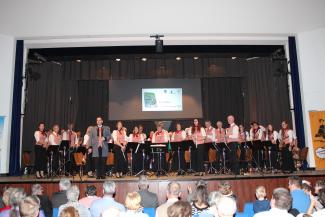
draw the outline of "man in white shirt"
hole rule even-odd
[[[235,123],[235,119],[233,115],[229,115],[227,118],[227,119],[229,126],[226,131],[226,138],[228,146],[230,150],[229,155],[229,162],[231,166],[231,172],[237,175],[238,174],[239,174],[238,164],[237,153],[237,148],[239,144],[239,128]]]
[[[159,206],[156,210],[156,217],[168,217],[167,212],[168,207],[178,201],[181,194],[181,185],[177,182],[173,181],[168,184],[167,191],[167,196],[168,200],[163,204]]]
[[[268,211],[260,212],[254,215],[254,217],[292,217],[294,216],[287,212],[291,208],[292,202],[292,198],[288,190],[284,188],[277,188],[273,190],[271,202],[270,201],[271,209]]]

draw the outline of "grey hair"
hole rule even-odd
[[[104,195],[112,195],[114,194],[116,189],[116,185],[115,182],[111,181],[105,181],[103,184],[103,189]]]
[[[222,196],[222,194],[218,191],[213,191],[209,193],[208,199],[208,203],[210,207],[213,206],[217,206]]]
[[[173,181],[169,183],[167,189],[168,193],[173,196],[176,197],[178,197],[181,191],[181,186],[178,182],[174,181]]]
[[[40,184],[35,184],[33,185],[32,186],[31,191],[32,193],[30,194],[35,195],[41,195],[42,193],[43,188],[42,187]]]
[[[276,188],[275,190],[274,188],[272,195],[272,199],[274,199],[274,206],[279,209],[286,210],[288,211],[291,207],[292,203],[292,198],[289,191],[287,189],[283,188]]]
[[[147,177],[148,176],[142,175],[139,177],[138,185],[139,189],[148,189],[149,185]]]
[[[75,185],[71,186],[67,191],[66,194],[68,201],[73,202],[79,201],[78,200],[80,192],[78,187]]]
[[[236,201],[232,197],[228,197],[222,196],[218,203],[217,208],[219,216],[232,216],[236,213],[237,207]]]
[[[23,188],[14,188],[12,192],[10,193],[9,200],[9,204],[13,207],[18,206],[21,201],[26,197],[26,193],[25,193]]]
[[[67,190],[71,187],[71,181],[69,179],[65,178],[64,178],[60,180],[59,185],[60,190],[64,190],[62,191]]]

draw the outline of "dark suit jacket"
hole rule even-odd
[[[52,217],[52,204],[47,195],[37,195],[37,196],[40,200],[40,206],[41,204],[40,209],[42,209],[43,210],[46,217]]]
[[[92,127],[92,128],[89,135],[90,137],[90,143],[92,147],[93,152],[92,157],[99,157],[98,148],[98,127],[96,126],[94,127]],[[107,126],[103,126],[103,137],[105,137],[105,141],[103,141],[102,152],[102,157],[107,157],[108,153],[108,146],[107,142],[109,141],[111,137],[111,133],[109,127]]]
[[[52,201],[52,207],[55,208],[59,208],[59,206],[60,206],[67,203],[68,202],[66,194],[66,191],[61,191],[53,193],[51,201]]]
[[[156,194],[151,192],[147,190],[141,190],[137,192],[140,194],[141,198],[141,206],[145,208],[154,208],[158,207],[158,198]]]

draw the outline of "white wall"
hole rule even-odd
[[[312,140],[308,112],[311,110],[325,110],[325,84],[324,86],[325,78],[325,28],[317,29],[318,30],[309,31],[298,34],[297,40],[300,71],[301,91],[302,95],[304,116],[305,130],[305,134],[307,139],[307,143],[311,149],[309,153],[309,161],[311,166],[315,166],[314,155],[313,157]]]
[[[14,63],[15,41],[13,37],[8,36],[0,35],[0,116],[6,116],[4,129],[2,141],[2,144],[0,144],[0,173],[9,173],[9,157],[10,145],[9,147],[10,139],[11,117],[13,87]]]

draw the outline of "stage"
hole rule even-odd
[[[300,176],[305,180],[309,181],[313,184],[320,179],[325,179],[325,171],[301,171],[290,174],[277,173],[275,174],[260,174],[238,175],[207,175],[202,177],[189,175],[185,176],[163,176],[157,177],[155,176],[149,177],[150,183],[149,190],[158,194],[159,203],[163,203],[166,199],[166,190],[167,186],[170,181],[179,181],[182,187],[182,199],[186,199],[187,195],[187,186],[191,186],[194,187],[196,181],[203,178],[208,184],[208,188],[209,192],[217,190],[218,184],[221,180],[228,180],[233,187],[233,191],[236,195],[238,199],[238,207],[240,211],[242,210],[245,202],[253,201],[255,197],[255,188],[259,185],[264,185],[267,189],[267,193],[269,200],[271,197],[272,190],[277,187],[288,187],[288,177],[294,175]],[[31,184],[40,183],[44,188],[44,193],[51,197],[52,193],[58,190],[58,185],[59,177],[51,179],[37,179],[32,175],[27,176],[15,177],[0,177],[0,189],[6,186],[23,187],[30,194]],[[128,177],[118,179],[107,176],[106,180],[114,180],[117,184],[116,200],[123,203],[127,192],[138,191],[137,181],[137,177]],[[75,178],[69,177],[73,183],[79,186],[81,197],[84,196],[85,187],[90,184],[97,186],[97,190],[99,196],[102,192],[102,188],[101,183],[105,180],[97,180],[94,178],[87,178],[85,175],[81,180],[79,176],[75,176]]]

